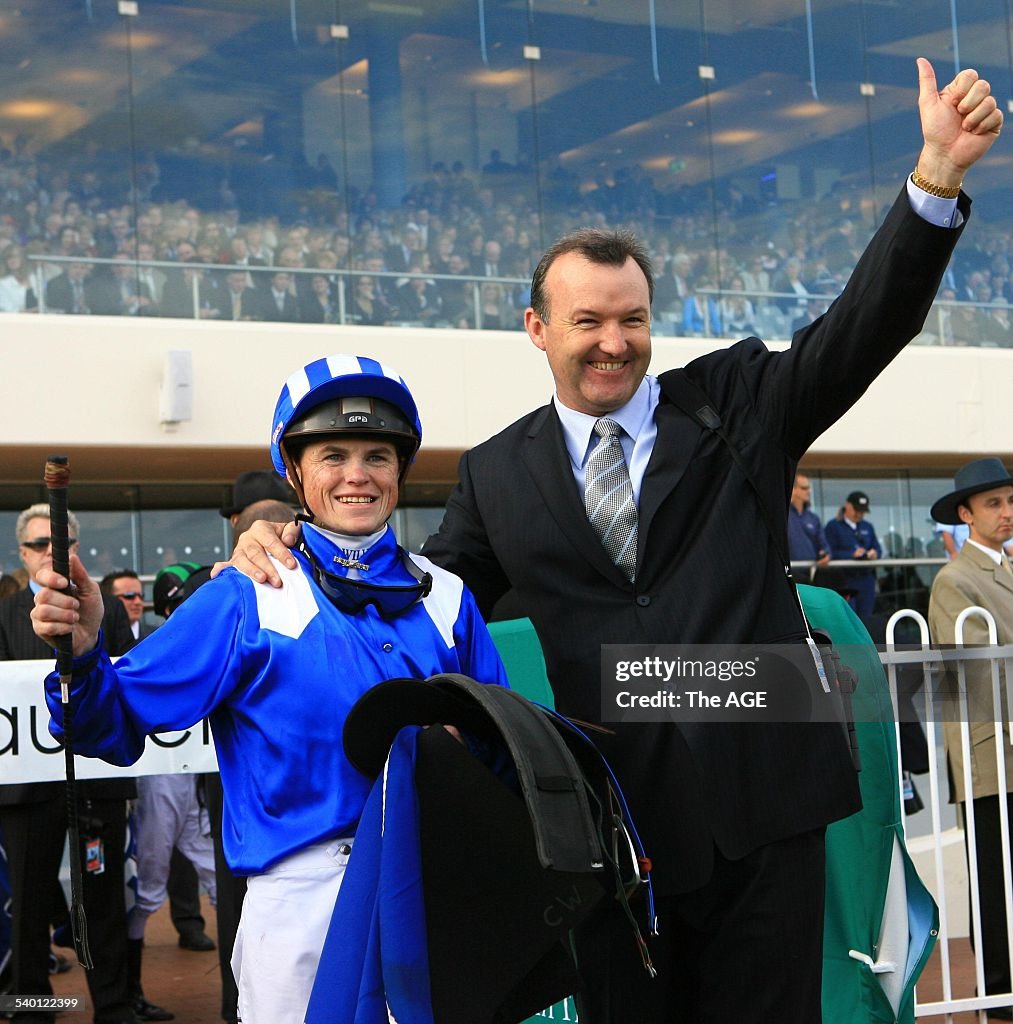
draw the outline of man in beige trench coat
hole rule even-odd
[[[1013,642],[1013,570],[1003,547],[1013,536],[1013,479],[998,458],[982,458],[961,467],[954,480],[954,490],[934,503],[931,514],[938,523],[968,525],[971,534],[955,558],[940,570],[933,584],[928,612],[933,643],[942,647],[956,644],[956,618],[968,606],[983,606],[996,620],[999,645]],[[991,671],[988,661],[967,662],[972,775],[972,787],[982,928],[982,955],[986,994],[1011,992],[1002,863],[1010,854],[1001,843],[999,789],[995,728],[992,720]],[[959,715],[946,714],[944,733],[954,799],[966,807]],[[962,634],[964,646],[988,644],[987,624],[979,614],[966,618]],[[1006,799],[1013,824],[1013,749],[1005,731]],[[988,1011],[992,1019],[1013,1020],[1013,1006]],[[951,668],[944,680],[944,693],[956,692],[956,667]],[[1009,709],[1003,709],[1003,718],[1009,720]]]

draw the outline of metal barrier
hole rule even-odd
[[[234,272],[247,274],[253,280],[265,280],[275,273],[285,273],[297,278],[326,277],[332,288],[336,305],[333,322],[338,324],[355,323],[356,319],[349,311],[349,293],[357,279],[365,278],[386,280],[393,287],[410,280],[421,279],[435,284],[450,283],[467,289],[470,297],[469,310],[473,317],[472,326],[482,330],[484,324],[482,286],[493,283],[501,287],[506,295],[515,290],[526,290],[530,283],[526,278],[508,277],[488,277],[465,274],[443,274],[428,272],[405,272],[242,265],[237,264],[119,259],[87,255],[67,256],[40,254],[31,254],[26,258],[33,264],[32,279],[40,313],[55,312],[47,309],[45,296],[47,265],[62,268],[75,264],[112,268],[128,265],[136,276],[142,268],[180,275],[186,270],[192,272],[187,287],[190,303],[187,319],[202,319],[210,315],[202,297],[203,274],[222,276]],[[436,323],[428,324],[405,317],[393,316],[389,325],[422,327],[429,326],[455,326],[445,318]],[[521,327],[520,312],[517,311],[517,330]],[[146,315],[167,316],[156,311]],[[257,320],[255,315],[243,319]]]
[[[933,1002],[916,1002],[917,1018],[971,1011],[976,1012],[1013,1005],[1013,992],[987,995],[954,996],[951,947],[954,938],[950,925],[944,851],[947,837],[942,829],[942,809],[941,779],[946,777],[938,762],[939,726],[945,712],[940,703],[938,683],[945,668],[956,669],[958,692],[963,778],[966,795],[974,794],[971,759],[970,710],[968,704],[967,665],[988,662],[990,678],[999,794],[1006,792],[1004,742],[1013,743],[1013,721],[1002,713],[1003,702],[1009,708],[1013,659],[1013,644],[998,645],[995,621],[986,609],[974,606],[963,610],[956,622],[957,649],[930,649],[927,620],[918,612],[907,609],[897,612],[887,621],[886,648],[880,655],[887,672],[897,722],[898,764],[900,745],[900,712],[898,702],[898,667],[906,665],[921,666],[923,699],[919,717],[925,729],[928,748],[932,854],[935,872],[934,885],[930,885],[939,908],[939,959],[943,998]],[[975,950],[982,950],[981,899],[978,874],[974,804],[972,798],[964,803],[971,928]],[[1006,800],[999,799],[1007,937],[1007,950],[1013,977],[1013,888],[1011,877],[1009,825]],[[988,647],[958,649],[963,642],[964,623],[973,615],[985,619],[989,634]],[[906,619],[915,622],[921,635],[918,649],[897,650],[894,640],[897,625]],[[975,956],[976,993],[985,992],[982,958]]]
[[[232,264],[129,259],[126,263],[137,272],[142,268],[178,274],[184,269],[218,275],[240,271],[264,280],[276,271],[299,277],[326,276],[333,287],[336,307],[334,323],[356,322],[348,312],[349,291],[356,277],[381,278],[393,286],[418,277],[435,284],[454,283],[468,288],[473,327],[483,329],[482,285],[493,283],[501,286],[506,297],[513,292],[526,296],[530,282],[529,278],[340,269],[242,265]],[[1008,322],[1009,307],[1004,301],[976,302],[936,299],[915,344],[948,346],[1013,347],[1013,325]],[[739,291],[716,288],[699,288],[696,293],[717,304],[746,299],[756,308],[749,324],[737,324],[716,332],[718,337],[737,338],[753,332],[770,341],[790,341],[794,319],[815,319],[816,311],[807,309],[807,302],[819,301],[822,313],[835,296],[812,292]],[[73,263],[108,267],[123,266],[125,260],[87,255],[31,254],[26,259],[33,265],[32,279],[39,312],[47,313],[45,291],[50,267],[62,269]],[[654,331],[658,336],[687,334],[680,313],[661,310],[654,317]],[[189,282],[191,305],[189,316],[197,320],[209,315],[201,300],[201,282],[197,274]],[[412,326],[456,326],[444,319],[427,323],[393,316],[392,324]],[[966,316],[974,318],[974,325],[962,332],[954,327],[955,318]],[[514,329],[520,329],[523,306],[505,302],[504,310],[519,314]],[[792,313],[784,312],[782,305],[791,306]],[[147,315],[166,315],[156,312]]]

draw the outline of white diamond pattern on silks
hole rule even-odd
[[[601,439],[589,456],[586,466],[584,500],[589,520],[601,539],[603,546],[614,563],[633,581],[635,577],[638,515],[627,465],[619,437],[622,429],[614,420],[606,417],[595,422],[594,433]]]

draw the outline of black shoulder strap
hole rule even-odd
[[[658,379],[662,391],[670,401],[704,428],[716,434],[724,443],[735,462],[754,490],[763,518],[789,581],[794,582],[791,573],[785,523],[773,514],[762,490],[756,482],[747,463],[725,431],[720,417],[704,391],[681,368],[662,373]]]

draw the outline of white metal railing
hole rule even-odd
[[[995,620],[985,608],[969,607],[959,615],[955,625],[956,649],[930,649],[929,632],[924,616],[913,610],[898,611],[887,621],[886,648],[880,655],[886,668],[897,723],[898,763],[900,746],[897,668],[905,664],[922,667],[922,706],[919,716],[926,731],[929,771],[929,808],[932,826],[931,837],[935,879],[930,887],[939,909],[938,945],[942,998],[933,1002],[916,1002],[916,1017],[921,1018],[965,1012],[982,1012],[992,1008],[1013,1005],[1013,992],[986,995],[982,956],[975,957],[975,995],[955,995],[953,983],[952,932],[949,918],[944,854],[945,840],[941,812],[944,799],[940,782],[947,777],[938,764],[939,725],[949,711],[942,707],[939,683],[944,670],[956,671],[964,791],[966,799],[964,803],[971,932],[975,951],[982,951],[981,895],[979,886],[972,772],[970,723],[973,705],[968,704],[967,665],[986,662],[989,670],[998,785],[1001,844],[1003,851],[1003,896],[1006,908],[1007,952],[1013,977],[1013,874],[1010,861],[1010,834],[1006,800],[1000,797],[1006,792],[1005,744],[1013,741],[1013,721],[1002,710],[1010,707],[1013,655],[1013,644],[998,645]],[[974,615],[985,620],[990,640],[986,647],[962,648],[965,622]],[[918,648],[898,650],[894,642],[896,626],[903,620],[915,621],[921,636]]]

